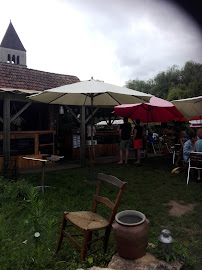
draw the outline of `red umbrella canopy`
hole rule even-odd
[[[157,97],[153,96],[152,96],[150,100],[151,101],[147,103],[131,104],[125,104],[117,106],[114,107],[114,112],[117,116],[126,117],[127,117],[133,120],[140,119],[140,121],[144,123],[155,122],[165,122],[171,120],[181,121],[184,117],[183,116],[176,108],[172,103]]]

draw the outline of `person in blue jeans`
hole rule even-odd
[[[153,135],[150,131],[147,137],[149,149],[150,151],[153,150],[153,146],[152,146],[154,143],[154,139],[152,135]]]

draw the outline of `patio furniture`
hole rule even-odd
[[[162,151],[162,147],[161,143],[160,138],[158,138],[154,140],[154,145],[155,149],[159,149],[156,151],[161,152]]]
[[[49,186],[45,186],[44,183],[45,166],[46,162],[51,161],[53,162],[58,161],[62,158],[64,158],[64,156],[51,155],[45,154],[39,154],[41,155],[24,156],[23,159],[24,159],[30,160],[37,161],[41,162],[42,166],[41,179],[41,186],[37,186],[37,188],[41,188],[42,189],[42,193],[44,193],[44,188]]]
[[[191,152],[190,155],[188,162],[188,169],[187,182],[187,186],[189,182],[190,169],[195,169],[202,170],[202,152]]]
[[[175,162],[175,158],[177,155],[178,157],[182,146],[180,145],[182,144],[175,144],[175,145],[171,147],[171,148],[173,152],[173,165]]]
[[[114,109],[114,114],[118,116],[125,117],[127,117],[133,120],[135,120],[139,119],[143,123],[162,122],[166,122],[170,120],[174,120],[179,121],[183,118],[183,116],[175,107],[172,103],[163,99],[152,96],[149,102],[145,103],[131,104],[122,103],[122,105],[115,106]]]
[[[82,164],[84,161],[84,155],[85,141],[82,139],[86,137],[85,136],[84,128],[87,121],[91,118],[91,126],[93,130],[93,116],[100,106],[113,106],[121,104],[145,102],[149,101],[152,95],[141,92],[124,87],[117,86],[109,84],[99,80],[94,80],[92,77],[91,80],[83,81],[69,85],[65,85],[51,89],[46,90],[37,95],[33,95],[29,96],[30,99],[50,104],[69,105],[73,105],[82,106],[83,110],[81,120],[77,119],[81,125],[81,152]],[[93,181],[93,133],[91,133],[91,146],[90,179],[92,183]],[[91,106],[91,116],[85,119],[85,113],[84,106]],[[68,110],[71,111],[69,107]]]
[[[70,240],[75,246],[81,250],[80,257],[82,262],[85,258],[88,250],[90,255],[103,248],[98,248],[92,251],[90,251],[91,244],[97,242],[98,240],[102,240],[104,244],[104,250],[106,253],[110,233],[113,222],[121,199],[124,191],[126,187],[127,183],[122,181],[115,177],[110,175],[99,173],[98,176],[98,182],[96,192],[94,196],[93,205],[92,211],[65,212],[64,211],[61,229],[58,242],[56,249],[56,252],[58,252],[61,246],[62,241],[64,236]],[[101,186],[106,185],[106,183],[110,184],[118,188],[118,193],[116,197],[115,204],[107,198],[100,195],[101,190]],[[98,203],[102,203],[111,209],[108,220],[102,216],[97,213]],[[71,226],[72,228],[80,230],[80,234],[71,233],[70,231],[65,231],[66,226],[69,230]],[[82,236],[82,242],[81,244],[74,239],[79,236]],[[98,231],[102,230],[105,229],[105,232],[103,236],[99,236]]]
[[[160,138],[162,138],[161,140],[161,144],[162,152],[165,153],[173,153],[173,149],[171,145],[170,147],[170,142],[167,135],[164,135]]]

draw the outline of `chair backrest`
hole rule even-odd
[[[191,152],[189,157],[190,159],[190,166],[193,167],[198,168],[202,168],[202,152]]]
[[[109,219],[109,224],[111,225],[115,217],[118,207],[124,191],[127,185],[127,182],[123,182],[119,179],[113,176],[104,174],[103,173],[99,173],[98,176],[98,182],[97,186],[96,193],[94,196],[94,200],[92,212],[96,212],[99,201],[101,203],[103,203],[111,209],[111,213]],[[100,196],[100,194],[102,182],[106,182],[115,186],[118,188],[118,193],[117,195],[114,203],[109,199],[105,197]]]
[[[178,151],[180,151],[182,147],[181,144],[175,144],[174,147],[175,152],[178,153],[180,152]]]

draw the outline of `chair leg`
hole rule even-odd
[[[104,245],[104,252],[108,251],[107,250],[108,243],[111,230],[111,227],[107,227],[105,232]]]
[[[187,181],[187,186],[189,182],[190,167],[190,166],[189,164],[188,170]]]
[[[173,165],[175,162],[175,151],[174,149],[173,156]]]
[[[156,154],[156,152],[153,142],[152,145],[154,154]]]
[[[59,236],[59,238],[56,248],[55,252],[57,253],[60,249],[64,235],[63,234],[63,230],[64,230],[66,226],[66,222],[67,222],[65,218],[65,214],[64,213],[63,218],[61,228]]]
[[[92,234],[93,234],[91,230],[89,233],[87,245],[87,248],[90,249],[91,243],[89,243],[92,239]]]
[[[88,231],[84,231],[83,235],[83,239],[81,251],[80,257],[81,255],[81,261],[85,260],[87,252],[88,247],[88,243],[90,234],[90,231],[86,230]]]

